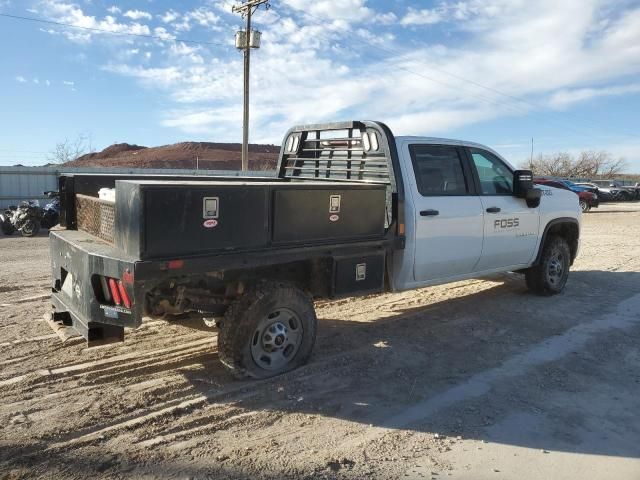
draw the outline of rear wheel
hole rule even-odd
[[[10,220],[6,219],[5,220],[1,225],[1,228],[4,235],[12,235],[15,231],[15,229],[11,223]]]
[[[311,298],[298,288],[288,284],[278,282],[270,283],[265,282],[248,291],[231,305],[225,314],[218,336],[218,345],[220,360],[233,375],[237,377],[269,378],[294,369],[308,361],[315,342],[317,327],[317,320]]]
[[[581,209],[583,213],[589,212],[590,208],[588,204],[585,200],[580,200],[579,203]]]
[[[525,276],[527,287],[532,291],[541,295],[554,295],[562,292],[566,284],[568,278],[570,266],[570,257],[571,255],[569,246],[565,239],[561,237],[551,237],[545,243],[540,261],[538,265],[530,268],[526,271]]]

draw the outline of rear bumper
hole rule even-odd
[[[86,339],[89,346],[93,346],[123,341],[125,327],[136,327],[141,325],[144,302],[144,293],[141,285],[135,285],[135,259],[121,258],[111,246],[82,231],[63,230],[51,232],[50,239],[50,246],[52,274],[52,320],[56,323],[71,327]],[[103,305],[97,299],[95,289],[99,281],[99,276],[114,278],[127,278],[131,281],[124,286],[133,302],[131,309],[110,305]]]

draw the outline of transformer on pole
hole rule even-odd
[[[236,48],[244,51],[244,102],[243,125],[242,166],[242,171],[248,171],[249,119],[250,85],[250,53],[252,48],[256,49],[260,48],[261,36],[261,32],[252,30],[251,25],[251,19],[253,14],[260,6],[264,4],[269,8],[269,0],[245,0],[242,4],[233,6],[232,13],[240,13],[246,20],[246,30],[236,32]]]

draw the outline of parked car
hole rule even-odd
[[[629,185],[621,185],[617,182],[613,182],[613,185],[621,190],[621,195],[624,195],[624,200],[636,200],[640,199],[640,186],[636,185],[635,186]]]
[[[632,194],[621,187],[613,180],[593,180],[592,183],[596,184],[600,189],[604,191],[608,191],[611,195],[614,201],[627,201],[632,199]]]
[[[293,127],[284,137],[275,177],[173,177],[63,174],[60,178],[61,228],[50,233],[53,311],[49,323],[77,331],[93,346],[124,341],[126,327],[140,327],[143,316],[160,317],[190,313],[214,320],[219,330],[217,344],[219,359],[237,377],[267,378],[294,369],[309,360],[318,328],[313,299],[329,299],[412,289],[510,271],[523,273],[529,290],[545,296],[562,292],[578,250],[581,215],[575,193],[534,184],[532,172],[515,169],[495,151],[476,143],[425,137],[396,137],[385,124],[368,121],[347,122]],[[98,193],[102,188],[116,188],[115,202],[100,199]]]
[[[576,182],[576,185],[585,188],[589,191],[597,195],[600,202],[605,202],[614,201],[615,199],[609,189],[604,188],[600,187],[594,183],[588,182]]]
[[[582,212],[585,213],[589,211],[593,208],[597,208],[599,205],[599,200],[597,195],[582,188],[578,187],[574,189],[570,188],[567,183],[572,183],[567,181],[544,179],[544,178],[534,179],[534,183],[538,185],[544,185],[565,190],[569,190],[578,195],[579,203]]]

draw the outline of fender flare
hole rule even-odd
[[[578,230],[578,239],[580,234],[580,225],[579,221],[575,218],[571,217],[561,217],[550,221],[546,224],[541,240],[538,246],[538,250],[533,265],[539,265],[540,260],[542,255],[543,248],[548,237],[549,232],[552,227],[563,224],[570,224],[576,226]],[[575,259],[575,255],[573,255],[571,261],[572,265]]]

